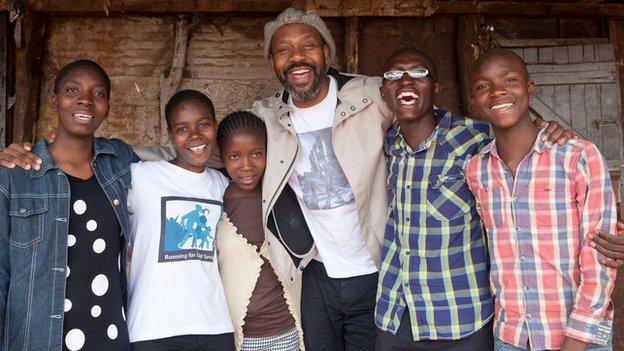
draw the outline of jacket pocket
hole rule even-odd
[[[473,196],[464,179],[463,174],[458,173],[456,174],[445,174],[430,178],[427,193],[427,213],[435,218],[439,220],[448,221],[462,217],[469,213],[474,205],[475,201]]]
[[[45,214],[48,210],[47,198],[20,197],[11,199],[9,215],[11,219],[11,227],[9,237],[10,243],[18,247],[24,248],[32,245],[42,240],[43,236]]]

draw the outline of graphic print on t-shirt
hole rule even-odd
[[[309,210],[327,210],[343,206],[354,202],[354,195],[333,151],[331,138],[332,127],[304,133],[297,133],[302,157],[298,157],[297,176],[300,184],[304,202]]]
[[[161,197],[161,225],[159,258],[158,262],[164,262],[194,260],[213,262],[217,231],[216,225],[222,213],[222,202],[197,198],[179,197]]]

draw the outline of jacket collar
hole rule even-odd
[[[39,170],[33,170],[30,174],[30,178],[37,178],[43,176],[47,171],[58,168],[48,150],[48,144],[46,140],[41,140],[33,146],[32,152],[37,155],[43,160]],[[94,161],[98,156],[107,154],[117,156],[117,153],[110,143],[105,138],[93,138],[94,157]]]

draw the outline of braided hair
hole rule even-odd
[[[222,149],[225,143],[231,135],[239,131],[244,130],[254,133],[263,139],[266,146],[267,134],[265,123],[253,113],[246,111],[237,111],[227,115],[219,124],[217,132],[217,142],[220,149]]]

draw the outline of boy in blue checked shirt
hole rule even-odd
[[[495,349],[500,351],[525,350],[607,351],[612,349],[610,344],[613,308],[610,296],[615,282],[615,269],[602,266],[597,252],[591,248],[587,237],[596,227],[605,232],[614,232],[616,223],[616,205],[607,166],[595,145],[585,140],[573,140],[563,145],[551,145],[541,140],[542,130],[532,123],[529,113],[529,101],[536,87],[529,79],[526,66],[519,56],[509,50],[492,49],[478,59],[470,73],[471,101],[481,117],[492,125],[496,138],[469,161],[466,170],[466,178],[478,201],[481,215],[488,234],[491,267],[490,274],[496,305],[495,328]]]
[[[389,210],[382,252],[375,318],[378,331],[375,350],[436,350],[487,351],[493,349],[492,320],[494,312],[488,275],[488,260],[483,228],[475,207],[475,200],[464,180],[465,163],[491,141],[489,125],[433,108],[433,95],[440,91],[433,62],[425,53],[414,49],[404,49],[396,52],[388,59],[380,92],[385,102],[394,114],[398,122],[388,133],[385,147],[389,169]],[[623,248],[612,240],[613,236],[605,235],[613,250],[610,254],[615,259]],[[556,142],[560,133],[552,133],[548,140]],[[569,139],[571,132],[565,132],[563,139]],[[609,265],[618,265],[611,260]]]

